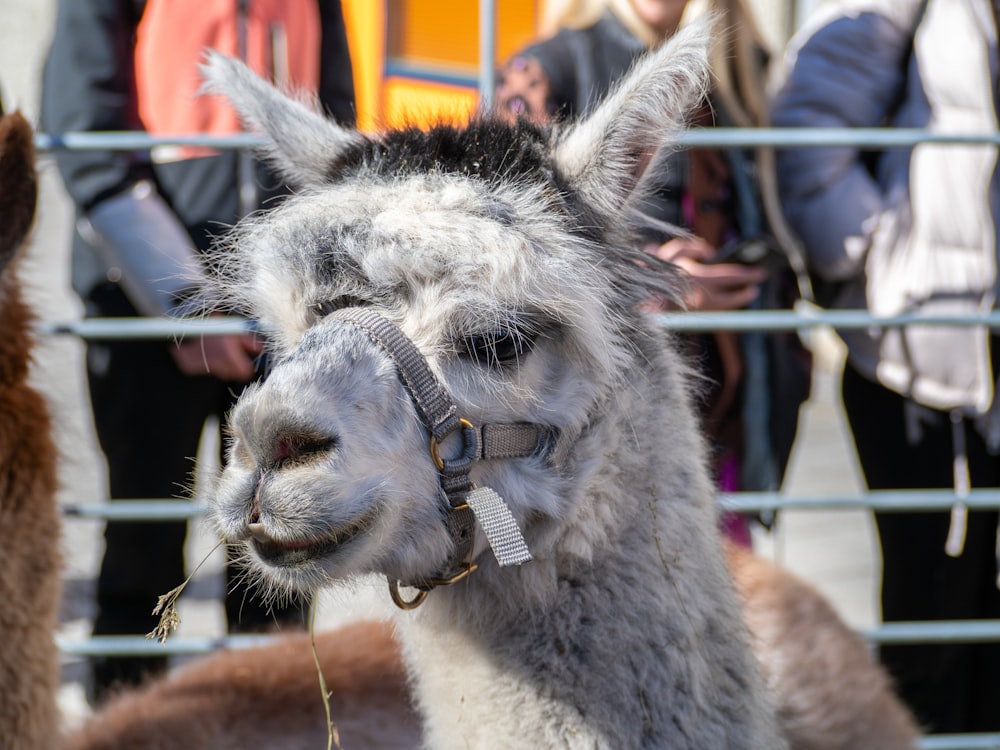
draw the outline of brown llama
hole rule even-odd
[[[57,487],[56,454],[46,402],[28,383],[32,341],[30,330],[32,317],[22,299],[17,276],[17,257],[32,224],[37,197],[32,128],[18,112],[0,118],[0,329],[4,333],[0,339],[0,527],[5,535],[0,549],[0,747],[4,750],[48,750],[58,747],[60,724],[55,697],[59,681],[58,655],[54,640],[60,592],[59,520],[55,495]]]
[[[751,645],[774,699],[777,715],[791,749],[824,750],[880,749],[897,750],[917,747],[920,731],[913,716],[896,696],[888,674],[877,664],[866,642],[843,621],[825,597],[810,584],[744,548],[727,545],[727,559],[742,605],[742,613],[751,635]]]
[[[194,661],[141,688],[123,692],[108,702],[92,719],[70,737],[65,750],[243,750],[319,750],[327,746],[328,728],[308,633],[283,637],[270,646],[219,652]],[[367,620],[316,635],[316,647],[330,696],[331,715],[344,750],[413,750],[421,745],[419,720],[412,705],[401,655],[388,623]]]

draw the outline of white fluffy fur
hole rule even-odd
[[[214,504],[219,528],[230,542],[248,541],[252,506],[271,539],[291,544],[340,537],[338,547],[274,565],[253,552],[260,573],[277,585],[310,588],[371,571],[408,581],[435,573],[451,551],[426,433],[388,358],[355,330],[313,313],[312,305],[342,298],[361,299],[395,321],[420,347],[466,417],[475,423],[529,421],[554,427],[560,436],[552,456],[477,464],[472,478],[502,494],[520,524],[535,560],[517,569],[499,569],[480,537],[475,550],[480,569],[460,584],[435,590],[420,610],[400,616],[399,627],[424,721],[428,748],[782,748],[773,712],[750,652],[717,535],[709,479],[684,364],[662,333],[637,310],[656,273],[623,250],[626,212],[646,157],[699,94],[706,74],[705,29],[685,32],[644,63],[590,119],[553,137],[548,159],[602,225],[589,241],[571,213],[556,209],[561,197],[534,183],[478,179],[442,169],[386,177],[362,165],[346,178],[327,179],[315,165],[333,165],[359,137],[311,117],[233,63],[215,57],[207,66],[214,90],[224,91],[277,143],[273,151],[303,187],[296,197],[237,230],[224,269],[227,297],[275,329],[277,364],[266,382],[244,394],[231,419],[235,443]],[[466,338],[516,326],[539,328],[538,340],[513,368],[488,367],[459,356]],[[517,220],[496,219],[497,204]]]

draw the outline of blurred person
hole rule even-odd
[[[959,498],[970,487],[1000,487],[1000,417],[995,382],[999,339],[983,327],[909,326],[902,328],[840,331],[848,351],[842,386],[843,401],[864,476],[870,490],[954,487],[959,499],[952,512],[875,513],[883,560],[881,602],[884,621],[1000,619],[997,510],[966,512]],[[866,308],[874,313],[976,314],[991,311],[996,300],[998,216],[1000,199],[995,145],[937,145],[926,143],[876,154],[853,147],[798,148],[779,152],[777,162],[780,191],[788,220],[804,242],[812,272],[826,285],[834,308]],[[926,128],[937,133],[991,133],[997,131],[998,84],[997,3],[990,0],[856,0],[834,3],[815,14],[789,46],[787,77],[773,103],[772,120],[777,126]],[[1000,643],[967,644],[883,645],[880,657],[895,679],[902,697],[931,732],[972,732],[1000,730]]]
[[[44,74],[41,123],[52,134],[76,131],[146,131],[152,134],[234,133],[240,130],[235,112],[220,97],[198,96],[200,81],[197,66],[209,46],[239,57],[278,84],[314,93],[326,111],[344,124],[353,124],[353,81],[340,0],[61,0]],[[72,279],[90,317],[182,316],[199,308],[206,271],[202,261],[217,234],[249,212],[268,205],[284,192],[277,179],[247,154],[201,148],[155,148],[150,151],[58,151],[55,158],[78,215],[72,258]],[[111,498],[167,498],[183,495],[192,478],[193,461],[207,417],[224,415],[246,383],[255,377],[263,342],[248,334],[172,341],[96,340],[87,343],[87,379],[97,435],[106,460]],[[185,523],[109,522],[98,582],[94,635],[145,634],[156,624],[151,612],[159,598],[184,580]],[[248,588],[231,562],[227,567],[226,612],[230,631],[268,629],[280,622],[302,625],[306,601],[271,605]],[[165,668],[164,657],[98,658],[92,660],[94,697],[100,700],[115,683],[137,683],[145,674]]]
[[[685,304],[691,310],[790,307],[797,290],[785,254],[772,237],[784,230],[772,182],[764,184],[757,175],[770,172],[770,153],[754,155],[739,149],[694,149],[666,154],[662,166],[663,181],[641,208],[639,224],[648,251],[683,268],[692,282]],[[543,26],[553,34],[517,53],[501,68],[495,105],[507,113],[541,123],[589,114],[641,54],[669,39],[697,5],[687,0],[571,0],[550,4]],[[797,427],[798,407],[808,395],[811,361],[795,335],[719,332],[690,336],[692,352],[710,381],[701,414],[715,447],[715,470],[722,491],[779,489]],[[712,49],[713,88],[693,119],[693,126],[766,126],[768,49],[746,0],[715,0],[700,5],[717,16],[723,40]],[[724,514],[723,527],[730,537],[749,546],[749,530],[742,515]]]

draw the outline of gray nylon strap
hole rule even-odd
[[[424,357],[409,338],[392,322],[373,310],[355,307],[339,310],[332,314],[336,318],[352,324],[367,334],[369,338],[388,354],[395,364],[425,424],[437,440],[442,440],[458,426],[457,408],[430,369]]]
[[[488,424],[481,427],[482,458],[511,458],[531,455],[538,449],[541,439],[541,432],[535,425],[527,424]]]
[[[441,441],[458,427],[457,408],[429,367],[424,357],[409,338],[396,325],[374,310],[356,307],[339,310],[331,315],[359,328],[393,360],[420,413],[421,419],[437,440]],[[543,440],[543,431],[533,424],[487,424],[480,427],[481,447],[477,454],[479,458],[510,458],[530,456],[538,450]]]
[[[524,457],[535,453],[543,441],[544,431],[531,424],[487,424],[478,431],[458,419],[456,406],[429,366],[425,358],[405,333],[380,313],[364,308],[347,308],[334,312],[332,316],[359,329],[391,358],[425,425],[439,443],[456,430],[462,430],[466,451],[472,459]],[[455,546],[454,556],[440,578],[446,580],[457,574],[467,562],[472,550],[474,523],[479,522],[500,566],[516,565],[530,560],[531,556],[517,523],[502,497],[490,488],[475,488],[469,477],[470,460],[458,460],[441,460],[440,483],[451,510],[446,521]],[[436,584],[417,585],[425,590]]]

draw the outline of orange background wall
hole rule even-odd
[[[465,77],[473,81],[477,75],[479,51],[479,0],[342,0],[354,71],[359,129],[370,131],[407,124],[425,125],[437,121],[464,121],[476,106],[478,95],[474,86],[439,83],[431,79],[438,75]],[[496,58],[498,64],[536,37],[539,0],[497,0]],[[387,58],[406,67],[406,75],[387,76],[385,71]]]

